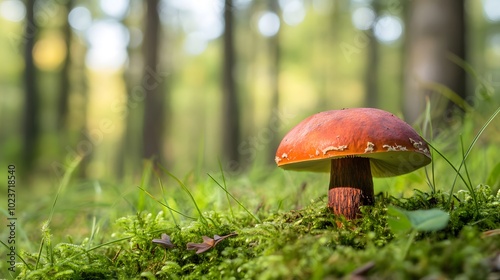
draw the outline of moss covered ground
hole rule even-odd
[[[317,199],[302,209],[272,213],[259,213],[254,218],[244,211],[237,211],[231,215],[214,211],[202,213],[203,217],[190,221],[174,223],[167,213],[161,211],[155,214],[146,211],[120,218],[115,223],[113,233],[106,237],[106,241],[86,239],[79,244],[69,243],[50,244],[50,232],[48,228],[44,229],[45,243],[39,252],[24,254],[19,278],[38,279],[336,279],[348,276],[358,279],[494,279],[500,275],[498,264],[500,251],[500,193],[492,193],[491,188],[483,186],[475,190],[478,197],[479,214],[475,215],[475,205],[467,192],[461,192],[461,197],[454,198],[451,210],[447,205],[448,197],[442,193],[429,194],[422,192],[407,199],[396,198],[382,194],[377,196],[375,206],[362,208],[363,218],[348,222],[333,216],[328,209],[324,197]],[[449,213],[449,221],[443,230],[432,232],[411,230],[403,234],[395,235],[388,224],[387,210],[390,205],[408,209],[442,209]],[[201,253],[186,248],[189,243],[203,243],[202,236],[210,237],[226,235],[236,233],[221,240]],[[153,243],[153,239],[160,239],[163,233],[169,236],[172,245]]]
[[[51,197],[37,197],[21,218],[32,223],[19,224],[16,272],[1,277],[23,279],[500,279],[500,170],[497,123],[490,126],[492,118],[482,127],[471,117],[455,133],[445,133],[429,142],[433,147],[433,164],[416,172],[393,179],[375,179],[375,205],[361,207],[362,218],[349,221],[333,215],[327,207],[327,175],[286,172],[267,167],[254,168],[246,173],[231,176],[220,171],[209,175],[197,170],[180,179],[163,169],[147,164],[140,180],[121,183],[71,180],[74,169],[69,169]],[[0,271],[8,271],[3,262]]]

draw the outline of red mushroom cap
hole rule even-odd
[[[284,169],[323,172],[330,172],[330,165],[331,159],[349,157],[362,157],[370,159],[372,175],[376,177],[388,177],[408,173],[426,165],[432,161],[428,146],[424,140],[416,133],[412,127],[391,113],[379,109],[369,108],[354,108],[349,109],[325,111],[308,117],[291,130],[283,139],[277,150],[275,160],[278,166]]]

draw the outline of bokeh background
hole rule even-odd
[[[219,169],[219,163],[229,176],[241,174],[256,165],[274,168],[274,151],[285,132],[306,117],[319,111],[352,107],[377,107],[394,113],[416,127],[421,127],[426,106],[430,106],[434,135],[445,129],[460,126],[463,112],[473,112],[485,119],[500,105],[500,0],[420,0],[416,1],[372,0],[94,0],[1,0],[0,8],[0,164],[15,164],[20,175],[30,184],[61,177],[76,158],[83,157],[77,173],[80,178],[119,180],[141,175],[145,158],[157,161],[176,174],[187,174],[194,170],[204,173]],[[499,131],[499,123],[494,121],[492,131]]]

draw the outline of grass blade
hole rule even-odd
[[[431,107],[430,102],[428,96],[426,96],[426,100],[425,117],[423,127],[423,135],[425,136],[427,135],[427,131],[430,130],[428,134],[432,142],[433,133],[433,130],[431,114],[430,111],[431,111]],[[432,193],[435,193],[436,189],[435,176],[435,166],[433,158],[433,154],[431,152],[431,172],[430,176],[427,168],[425,168],[425,172],[429,187],[430,187]]]
[[[17,252],[16,250],[15,254],[17,257],[19,259],[24,263],[29,270],[32,270],[32,267],[23,259],[21,255],[17,253]],[[10,246],[5,243],[4,242],[0,240],[0,244],[1,244],[6,247],[7,250],[10,250]]]
[[[36,262],[35,269],[38,269],[38,265],[39,265],[43,248],[46,242],[47,238],[50,238],[50,235],[45,234],[45,231],[48,230],[53,217],[57,202],[60,196],[66,188],[69,183],[71,176],[83,158],[82,156],[77,156],[69,165],[65,171],[62,179],[61,180],[53,202],[51,207],[49,216],[48,218],[42,227],[42,232],[44,232],[39,248]],[[49,239],[48,248],[49,258],[51,259],[53,258],[51,245]]]
[[[470,153],[472,149],[484,131],[498,114],[500,113],[500,108],[499,106],[496,110],[485,123],[480,129],[473,139],[467,150],[467,151],[464,156],[464,158],[461,165],[462,165]],[[460,165],[459,169],[459,171],[461,167]]]
[[[192,201],[199,215],[200,221],[206,226],[208,226],[208,223],[206,219],[203,215],[197,203],[192,194],[182,181],[163,167],[164,166],[159,165],[160,168],[168,175],[176,181],[179,185],[188,195]]]
[[[172,208],[168,205],[164,203],[155,197],[150,193],[146,190],[140,187],[137,187],[140,189],[154,200],[171,211],[172,211],[184,217],[194,220],[196,220],[196,218],[194,217],[192,217],[181,212]]]
[[[165,191],[161,178],[158,178],[159,184],[160,184],[160,188],[162,193],[162,197],[164,198],[165,204],[167,206],[164,206],[168,209],[171,216],[173,220],[175,225],[179,228],[179,225],[176,220],[174,215],[173,214],[173,210],[168,203],[168,201],[166,199],[167,195],[166,197]]]
[[[153,164],[152,160],[146,160],[144,163],[145,166],[142,174],[141,181],[141,185],[140,185],[142,189],[146,189],[149,184],[151,176],[153,169]],[[137,207],[137,211],[140,212],[144,210],[145,208],[145,199],[144,195],[140,192],[138,199],[136,207]]]
[[[58,199],[69,183],[71,176],[83,158],[84,157],[78,156],[70,163],[70,164],[66,170],[62,179],[61,180],[52,205],[47,223],[50,224],[51,221],[55,210]]]
[[[429,146],[431,148],[445,160],[453,169],[457,175],[457,176],[461,178],[465,185],[467,186],[467,182],[459,172],[458,170],[439,150],[427,141],[424,139]],[[453,191],[453,185],[452,188],[450,192],[451,194]],[[451,195],[450,196],[451,198]]]
[[[469,190],[473,199],[476,210],[476,215],[479,215],[479,208],[476,194],[473,187],[469,174],[467,167],[467,165],[465,159],[463,140],[462,136],[461,138],[460,136],[461,144],[461,149],[463,160],[462,160],[465,172],[465,175],[468,181],[469,185]]]
[[[228,192],[226,188],[225,188],[214,178],[209,174],[207,174],[225,193],[229,196],[253,218],[258,222],[261,223],[261,220],[250,211],[237,199],[229,192]]]
[[[459,175],[464,182],[467,187],[467,183],[459,173],[466,160],[472,149],[475,145],[482,134],[493,120],[500,112],[500,108],[499,106],[496,110],[490,117],[483,125],[473,139],[466,152],[463,156],[463,158],[459,166],[456,170],[456,174],[455,179],[452,185],[450,193],[452,193],[455,186],[455,183],[458,175]],[[450,205],[452,196],[450,196],[448,203],[448,205]],[[472,186],[470,186],[471,191],[473,192]]]
[[[224,173],[220,159],[219,161],[219,166],[221,173],[223,185],[223,190],[224,190],[226,194],[226,198],[228,202],[228,206],[231,214],[231,216],[234,220],[234,214],[232,208],[232,204],[231,206],[229,194],[227,190],[227,186]],[[221,185],[216,182],[219,186]],[[213,178],[211,179],[215,181]]]

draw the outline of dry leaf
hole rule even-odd
[[[166,234],[162,234],[161,237],[161,239],[153,239],[152,242],[157,244],[165,248],[171,249],[176,246],[171,242],[171,241],[170,237]]]
[[[196,253],[199,254],[204,252],[215,246],[215,240],[206,236],[202,236],[203,240],[203,243],[193,243],[191,242],[187,243],[187,250],[197,250]]]
[[[196,250],[196,253],[199,254],[204,252],[214,247],[221,241],[231,236],[238,235],[236,234],[238,233],[234,232],[232,233],[224,236],[214,235],[213,239],[209,237],[205,236],[202,236],[203,240],[203,243],[193,243],[191,242],[187,243],[187,250]]]
[[[500,229],[492,229],[494,230],[489,230],[482,233],[482,237],[485,238],[483,237],[488,237],[496,235],[500,235]]]
[[[364,264],[363,266],[359,267],[351,273],[351,280],[360,280],[367,279],[369,278],[365,277],[368,272],[375,266],[375,262],[371,261],[369,262]]]

